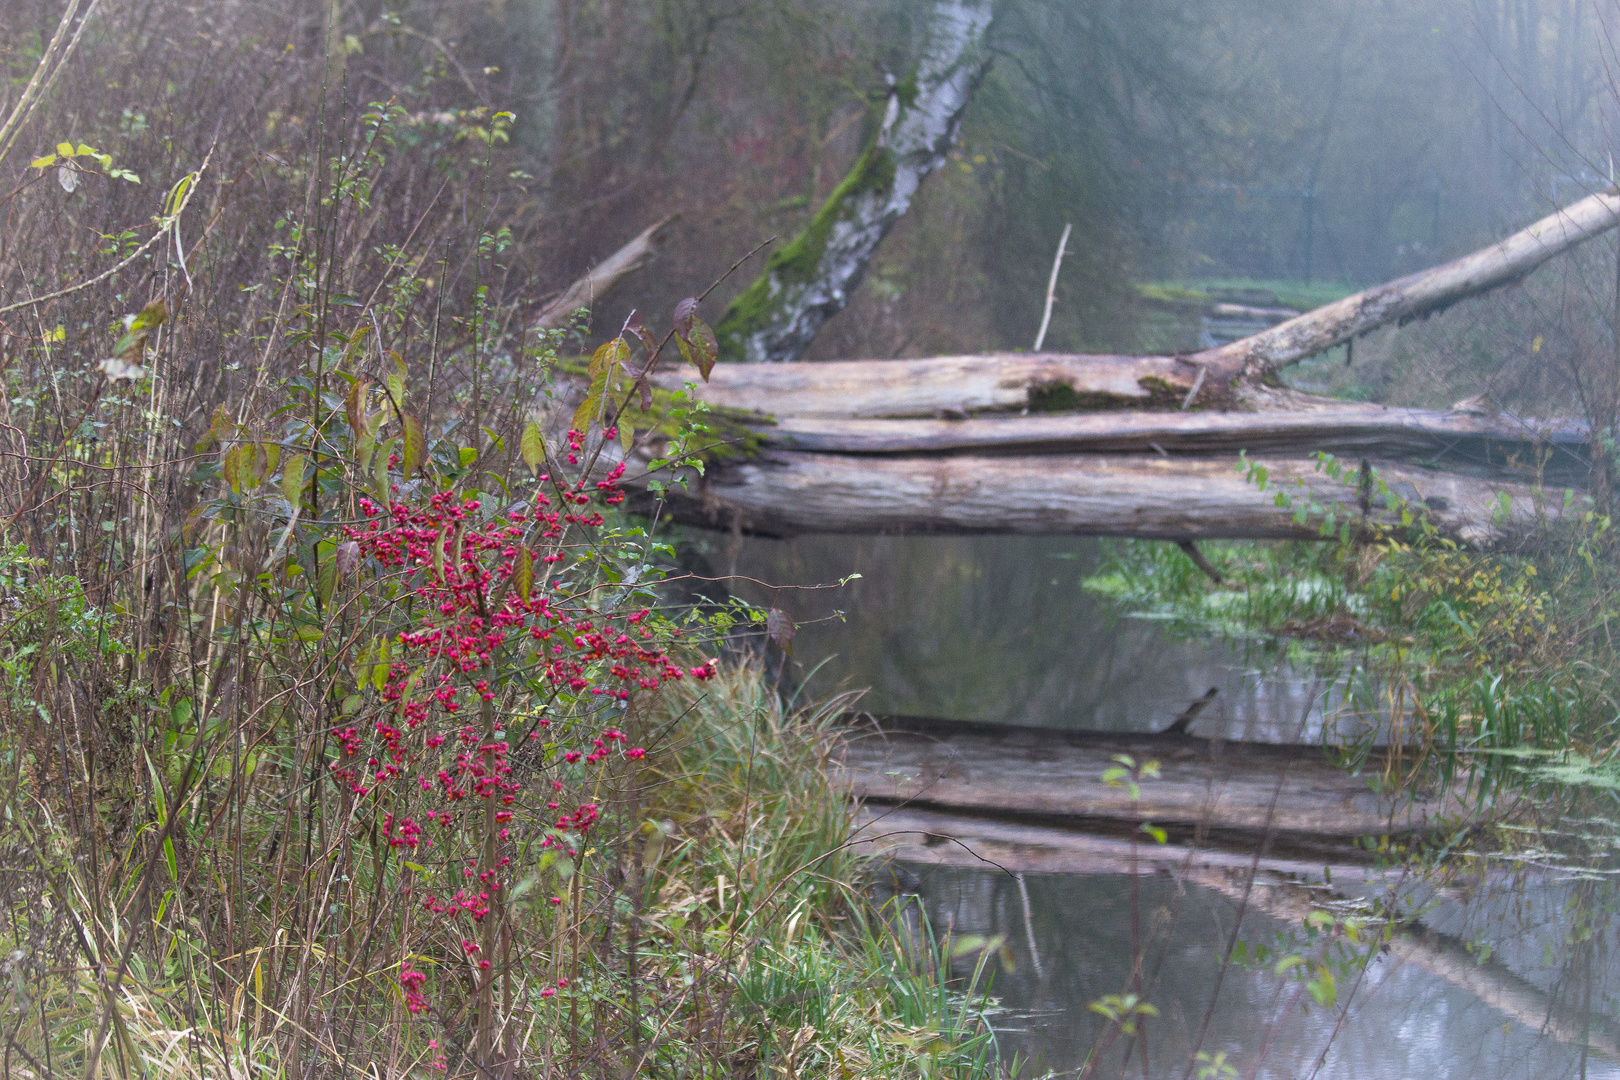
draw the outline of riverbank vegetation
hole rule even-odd
[[[1298,512],[1320,523],[1326,537],[1322,542],[1211,542],[1197,546],[1202,568],[1183,550],[1167,544],[1124,542],[1111,545],[1107,566],[1087,584],[1140,615],[1163,620],[1180,633],[1213,633],[1318,673],[1337,704],[1324,734],[1349,746],[1352,765],[1367,761],[1375,743],[1388,749],[1377,754],[1382,782],[1394,790],[1447,789],[1477,806],[1524,807],[1527,794],[1541,811],[1565,800],[1583,801],[1590,787],[1607,788],[1619,749],[1614,724],[1620,666],[1613,630],[1620,608],[1610,520],[1583,495],[1568,494],[1574,510],[1517,550],[1493,551],[1457,544],[1425,528],[1420,507],[1405,507],[1406,528],[1370,527],[1354,507],[1300,506]],[[1402,507],[1401,495],[1384,487],[1371,498]],[[1252,465],[1250,477],[1264,484],[1263,467]],[[1324,455],[1325,470],[1345,469]]]

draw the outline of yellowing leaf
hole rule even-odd
[[[425,434],[420,421],[411,414],[402,414],[403,444],[401,468],[403,478],[408,479],[420,469],[426,457],[426,449]]]
[[[288,459],[284,468],[281,483],[282,495],[295,507],[299,504],[304,486],[306,468],[308,459],[305,454],[297,454]]]
[[[351,385],[345,400],[345,412],[353,437],[357,440],[368,434],[367,420],[363,399],[368,384],[363,381],[357,381]]]
[[[520,443],[520,450],[523,461],[532,471],[538,474],[545,457],[545,450],[543,434],[535,421],[529,421],[523,431]]]
[[[590,394],[582,401],[571,420],[572,429],[584,434],[596,419],[604,401],[600,394]]]
[[[522,600],[526,602],[529,598],[531,592],[534,577],[533,566],[533,556],[527,548],[521,548],[517,559],[517,563],[513,578],[513,584]]]

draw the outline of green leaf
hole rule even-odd
[[[539,427],[532,419],[526,425],[521,436],[520,450],[523,461],[532,471],[538,474],[545,457],[544,437]]]
[[[582,401],[571,420],[571,428],[583,434],[587,432],[590,425],[595,421],[603,403],[603,397],[599,394],[590,394]]]
[[[373,667],[370,676],[370,680],[373,687],[377,692],[381,693],[386,685],[391,665],[391,652],[390,639],[382,636],[379,640],[376,655],[376,662]]]
[[[301,453],[289,457],[283,469],[281,484],[282,494],[293,507],[297,507],[300,503],[305,484],[308,456]]]
[[[52,154],[32,159],[28,167],[42,169],[47,168],[55,164],[58,159],[56,154]]]
[[[172,217],[177,214],[186,197],[186,195],[195,179],[195,175],[188,173],[177,182],[171,190],[166,205],[165,217]]]
[[[402,410],[406,395],[406,382],[408,371],[406,363],[398,353],[391,350],[388,355],[393,360],[395,369],[393,373],[386,376],[386,383],[394,406]]]
[[[328,605],[335,591],[337,579],[335,541],[323,540],[317,546],[317,555],[319,562],[317,580],[317,592],[322,605]]]
[[[425,434],[420,420],[410,414],[402,414],[403,442],[401,469],[402,478],[407,479],[416,474],[426,459],[426,443]]]
[[[522,600],[527,602],[530,596],[534,579],[533,562],[533,556],[527,548],[521,548],[519,552],[513,578],[513,584]]]
[[[389,476],[389,464],[395,445],[399,440],[391,438],[379,445],[373,464],[373,489],[378,499],[385,505],[391,502],[391,488]]]

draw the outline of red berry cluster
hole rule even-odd
[[[493,703],[497,685],[521,664],[547,692],[575,697],[597,696],[627,703],[633,694],[681,678],[708,679],[716,672],[714,662],[684,669],[671,658],[646,610],[614,613],[564,595],[561,584],[536,582],[535,568],[562,559],[556,552],[538,558],[524,545],[531,534],[557,542],[569,526],[596,527],[604,520],[590,504],[622,502],[622,464],[588,493],[584,481],[559,489],[560,510],[542,493],[531,508],[485,518],[480,503],[442,491],[418,503],[360,501],[366,523],[344,528],[351,566],[366,558],[385,575],[403,578],[415,622],[395,637],[399,648],[382,681],[383,708],[371,722],[374,752],[368,756],[361,728],[352,724],[332,730],[339,752],[331,770],[356,799],[378,798],[398,781],[437,804],[419,819],[379,808],[381,841],[406,853],[432,846],[429,830],[446,837],[461,825],[482,821],[492,800],[499,841],[509,841],[520,783],[512,777],[511,748],[501,732],[493,739],[460,715],[468,693]],[[437,914],[480,924],[493,908],[511,857],[501,855],[490,866],[473,857],[461,865],[462,887],[447,897],[428,893],[421,906]],[[552,800],[539,848],[556,847],[574,858],[602,810],[596,803],[585,802],[568,812]],[[564,750],[563,761],[595,765],[616,754],[638,761],[646,752],[611,725],[591,740],[590,750]],[[425,1011],[424,975],[405,964],[398,977],[409,1011]],[[542,715],[530,737],[538,739],[550,722]],[[552,781],[558,799],[565,785]]]

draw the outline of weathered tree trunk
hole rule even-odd
[[[1620,194],[1606,191],[1581,200],[1488,247],[1448,263],[1392,281],[1299,316],[1244,339],[1193,355],[1189,361],[1209,368],[1213,383],[1223,380],[1259,381],[1287,366],[1391,322],[1403,323],[1445,308],[1463,299],[1521,279],[1550,259],[1620,224]]]
[[[1382,456],[1441,455],[1475,459],[1481,466],[1500,460],[1503,454],[1519,455],[1522,475],[1535,472],[1537,445],[1586,469],[1586,425],[1565,421],[1540,423],[1507,415],[1457,410],[1428,410],[1342,403],[1313,409],[1284,412],[1104,412],[940,420],[892,420],[786,416],[758,430],[764,445],[809,452],[894,455],[974,452],[1069,453],[1156,453],[1162,450],[1195,453],[1325,450],[1336,453],[1376,453]]]
[[[825,321],[842,310],[863,276],[872,253],[909,206],[923,178],[943,162],[971,94],[988,68],[989,56],[982,44],[991,19],[991,0],[937,0],[928,45],[914,75],[891,87],[884,115],[871,142],[802,234],[770,256],[765,274],[733,302],[715,329],[724,361],[789,361],[798,359]]]
[[[1338,521],[1361,521],[1363,496],[1354,469],[1347,483],[1330,479],[1312,459],[1265,460],[1271,486],[1263,491],[1235,469],[1235,460],[1104,455],[873,457],[767,451],[753,458],[711,466],[707,476],[692,478],[690,492],[673,492],[667,512],[688,523],[767,534],[915,532],[1094,535],[1184,540],[1207,538],[1318,538],[1320,518],[1296,521],[1293,507],[1310,501],[1335,511]],[[1396,496],[1417,513],[1426,514],[1441,534],[1481,546],[1513,542],[1562,512],[1562,498],[1543,499],[1531,486],[1374,461],[1372,466]],[[1400,516],[1373,493],[1365,514],[1370,521],[1392,523]],[[1279,507],[1277,491],[1289,492],[1297,501]]]
[[[945,420],[871,420],[788,416],[756,429],[763,446],[804,452],[896,456],[952,454],[1169,454],[1231,457],[1244,450],[1251,454],[1372,456],[1458,470],[1478,477],[1561,486],[1586,487],[1591,471],[1586,425],[1568,421],[1537,422],[1501,414],[1409,409],[1345,403],[1313,409],[1284,412],[1112,412]]]
[[[531,329],[555,329],[565,325],[577,309],[592,308],[627,276],[646,265],[656,253],[659,235],[677,216],[669,215],[645,230],[569,286],[562,294],[545,304],[529,324]]]
[[[1015,412],[1041,402],[1064,408],[1176,407],[1184,397],[1193,377],[1190,369],[1167,357],[1147,357],[1003,353],[914,360],[864,360],[772,366],[719,364],[698,393],[709,404],[775,416],[924,417],[981,412]],[[702,381],[694,368],[681,366],[658,372],[653,381],[667,390]]]

